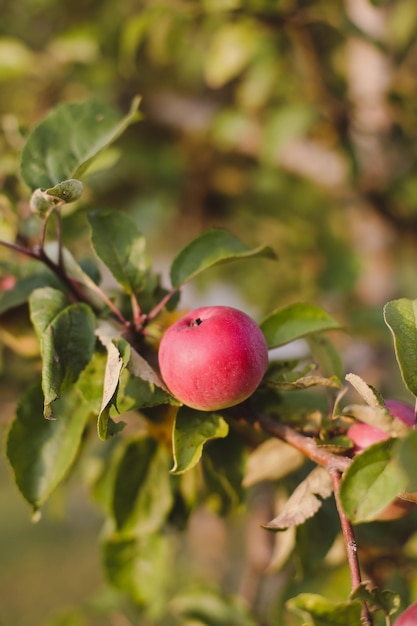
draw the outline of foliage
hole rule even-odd
[[[47,209],[40,211],[32,199],[31,206],[41,225],[38,245],[29,248],[18,243],[2,241],[4,247],[28,260],[9,266],[11,285],[0,297],[3,314],[25,306],[39,343],[41,365],[39,381],[23,393],[7,438],[7,454],[18,488],[38,519],[46,501],[81,460],[94,453],[93,440],[101,439],[103,461],[90,486],[95,499],[102,507],[106,520],[101,540],[104,570],[110,583],[129,597],[140,614],[158,625],[172,613],[207,624],[221,623],[252,624],[257,617],[215,595],[187,600],[171,573],[176,549],[173,540],[196,510],[217,495],[219,514],[248,505],[243,486],[277,483],[287,499],[277,517],[263,524],[266,532],[300,528],[313,520],[333,493],[345,538],[352,583],[351,597],[335,604],[315,593],[302,593],[292,598],[286,605],[319,625],[373,623],[373,613],[388,616],[400,604],[396,594],[387,590],[362,592],[359,563],[348,555],[354,539],[352,523],[369,522],[398,497],[404,497],[415,487],[414,436],[384,409],[384,397],[354,373],[345,377],[362,397],[364,404],[340,407],[342,384],[334,347],[327,340],[320,341],[326,331],[342,330],[336,319],[314,304],[296,303],[273,310],[260,325],[271,350],[302,338],[310,340],[310,355],[294,363],[272,358],[262,384],[251,398],[238,406],[210,413],[189,409],[171,395],[155,366],[159,340],[175,312],[182,287],[196,276],[226,263],[277,263],[274,251],[269,246],[248,247],[229,231],[216,227],[197,236],[176,255],[170,267],[170,285],[164,285],[152,266],[145,238],[129,215],[119,210],[92,210],[87,217],[91,235],[90,268],[88,273],[64,245],[62,228],[66,204],[80,201],[83,183],[73,176],[82,174],[119,133],[137,119],[135,102],[128,117],[123,118],[93,101],[78,105],[76,121],[72,104],[61,106],[42,121],[28,139],[22,154],[22,175],[36,199],[42,194]],[[409,349],[417,329],[409,315],[414,303],[404,299],[386,304],[386,319],[395,338],[396,354],[406,383],[417,375]],[[386,441],[374,445],[351,461],[348,428],[353,419],[369,421],[393,435]],[[266,454],[264,448],[278,438],[297,451],[297,456],[277,473],[281,450]],[[301,413],[287,401],[287,394],[303,395],[313,387],[312,406]],[[116,282],[109,295],[99,275],[106,267]],[[306,544],[301,534],[285,558]],[[69,148],[62,137],[71,137],[71,158],[67,167]],[[42,276],[36,264],[43,264],[50,272]],[[78,126],[78,119],[89,119],[89,124]],[[323,397],[331,411],[320,408]],[[252,457],[257,459],[254,473]]]
[[[1,390],[18,397],[14,420],[8,428],[6,448],[17,486],[37,521],[69,484],[86,485],[103,515],[101,554],[106,578],[119,593],[70,610],[50,623],[113,623],[112,611],[131,623],[161,624],[357,624],[366,601],[376,625],[388,623],[415,596],[415,513],[387,523],[370,521],[398,495],[414,503],[416,486],[415,435],[386,411],[383,398],[397,395],[407,399],[416,395],[415,346],[415,115],[414,100],[417,11],[413,0],[348,2],[317,0],[198,0],[126,2],[116,10],[111,2],[71,3],[21,1],[18,6],[3,2],[0,29],[0,239],[0,356]],[[258,317],[272,355],[263,384],[242,407],[204,415],[179,405],[162,383],[155,362],[163,330],[187,307],[188,288],[203,298],[211,285],[223,285]],[[230,530],[222,564],[214,573],[198,572],[198,554],[212,539],[198,517],[202,510],[216,513]],[[357,419],[387,431],[393,437],[353,458],[347,428]],[[340,523],[356,534],[363,575],[372,585],[349,580],[352,571],[339,547]],[[204,537],[196,550],[188,547],[195,523]],[[239,524],[248,524],[248,545],[243,546]]]

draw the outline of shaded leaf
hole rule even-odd
[[[325,598],[316,594],[302,593],[295,597],[288,600],[286,604],[289,609],[304,616],[308,615],[313,621],[314,626],[358,626],[361,622],[361,603],[357,601],[336,604],[331,602]]]
[[[320,308],[314,305],[303,303],[296,303],[274,311],[260,325],[261,329],[265,336],[269,348],[272,349],[286,344],[310,334],[328,330],[337,329],[341,328],[338,322],[330,315]]]
[[[392,615],[399,609],[401,601],[399,595],[392,591],[373,586],[369,581],[361,583],[350,595],[351,600],[358,600],[362,602],[366,602],[368,606],[372,611],[381,610],[387,615]]]
[[[342,505],[347,515],[352,522],[357,523],[371,521],[393,501],[407,486],[407,476],[393,454],[393,447],[395,440],[389,439],[373,445],[356,456],[345,473],[341,482],[340,495]]]
[[[300,525],[313,516],[318,511],[322,504],[320,498],[324,499],[330,497],[333,491],[331,479],[327,471],[321,467],[316,467],[298,486],[289,498],[280,514],[270,522],[263,527],[269,530],[284,530],[289,527]]]
[[[22,151],[21,164],[21,173],[24,180],[31,189],[42,188],[52,188],[62,181],[81,178],[96,156],[105,148],[117,139],[131,123],[138,119],[139,98],[135,98],[127,115],[121,118],[119,113],[107,104],[93,99],[83,103],[65,103],[52,110],[31,133]]]
[[[115,278],[128,294],[136,293],[143,287],[150,265],[150,261],[146,251],[146,242],[144,237],[138,230],[134,221],[126,213],[108,210],[95,212],[89,215],[89,219],[92,230],[92,243],[97,254],[109,269]]]
[[[386,323],[390,329],[393,336],[395,352],[403,380],[407,388],[417,397],[417,300],[410,300],[404,298],[387,303],[384,308],[384,318]]]
[[[128,595],[132,600],[140,605],[151,605],[153,612],[166,609],[166,599],[164,595],[164,589],[171,575],[171,550],[166,538],[161,532],[156,534],[146,534],[136,537],[130,537],[115,534],[104,541],[102,547],[103,563],[106,575],[111,584]]]
[[[62,292],[47,287],[35,291],[30,298],[30,304],[31,318],[39,338],[42,356],[42,387],[44,395],[45,417],[53,417],[52,403],[60,396],[62,392],[75,382],[90,360],[94,351],[95,341],[95,317],[90,307],[83,303],[72,304],[62,309],[66,302],[66,297]]]
[[[130,349],[130,356],[127,368],[130,373],[146,382],[156,386],[167,392],[168,391],[162,380],[157,373],[151,366],[132,346]]]
[[[342,380],[344,373],[344,366],[340,354],[331,341],[324,335],[320,333],[316,333],[305,337],[313,357],[318,364],[321,372],[326,377],[336,376],[340,380]]]
[[[139,534],[153,532],[159,529],[165,521],[173,503],[173,499],[169,469],[172,462],[172,458],[166,447],[158,445],[154,438],[148,437],[142,437],[128,443],[119,462],[115,477],[113,499],[113,514],[119,531],[134,531]]]
[[[177,413],[174,426],[173,440],[174,466],[170,473],[180,474],[190,469],[198,462],[201,457],[203,447],[206,442],[217,437],[223,438],[227,436],[229,430],[228,425],[221,415],[214,413],[203,412],[195,410],[185,406],[181,406]]]
[[[395,456],[398,461],[408,476],[408,480],[407,491],[417,491],[417,430],[411,430],[407,437],[398,440],[395,445],[394,450]]]
[[[100,439],[104,440],[120,431],[124,426],[123,422],[115,423],[110,416],[110,411],[113,406],[116,406],[117,395],[121,373],[128,364],[130,356],[130,346],[125,340],[119,340],[117,347],[114,342],[109,342],[106,347],[108,352],[105,371],[102,400],[98,419],[97,428]]]
[[[327,378],[320,376],[305,376],[294,381],[276,380],[266,380],[266,385],[282,391],[300,390],[318,386],[330,388],[341,389],[342,385],[339,379],[335,377]]]
[[[54,406],[56,421],[45,420],[43,414],[43,395],[40,387],[36,386],[29,389],[22,397],[18,407],[16,417],[11,426],[7,440],[7,455],[13,469],[17,485],[22,494],[35,511],[44,503],[66,475],[76,456],[80,445],[83,432],[90,414],[89,406],[76,391],[64,393]]]
[[[177,256],[172,263],[170,273],[171,281],[173,286],[177,287],[187,282],[209,268],[221,263],[247,258],[254,258],[263,257],[273,259],[277,258],[274,252],[270,247],[262,246],[252,249],[249,248],[231,233],[225,229],[219,228],[213,228],[195,239],[186,246]]]
[[[47,287],[59,288],[59,281],[48,271],[38,273],[24,277],[16,281],[16,282],[12,289],[4,290],[0,293],[0,314],[24,304],[28,301],[31,294],[37,289]]]
[[[245,605],[232,597],[220,595],[210,590],[194,590],[177,596],[173,599],[171,604],[173,612],[182,619],[181,624],[205,624],[213,626],[255,626],[255,622],[251,617]],[[187,618],[190,622],[184,622]]]

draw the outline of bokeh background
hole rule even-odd
[[[133,98],[140,93],[142,117],[106,154],[100,168],[88,175],[83,200],[65,216],[65,243],[81,259],[87,246],[88,232],[85,216],[90,207],[119,209],[131,213],[148,239],[149,252],[163,275],[171,259],[190,239],[213,225],[227,227],[249,245],[268,244],[276,250],[280,262],[253,261],[214,269],[185,292],[183,305],[214,303],[236,304],[258,317],[290,302],[305,300],[322,306],[345,325],[346,332],[335,337],[347,370],[356,372],[387,395],[409,400],[395,364],[390,334],[383,320],[382,307],[390,298],[416,297],[417,233],[417,3],[413,0],[128,0],[74,0],[70,4],[54,0],[0,0],[0,238],[14,239],[19,221],[19,236],[29,242],[38,233],[28,210],[29,191],[19,177],[19,157],[27,133],[58,103],[98,97],[126,114]],[[64,496],[54,496],[39,524],[31,525],[29,512],[17,493],[2,450],[0,465],[0,622],[1,626],[81,625],[76,608],[58,622],[57,611],[81,604],[95,607],[91,624],[128,625],[102,578],[96,541],[101,529],[101,516],[75,478],[71,477]],[[23,316],[1,317],[0,421],[2,441],[20,393],[37,375],[36,345]],[[219,533],[218,555],[203,555],[201,568],[218,572],[225,530],[211,519],[210,531]],[[0,280],[11,254],[0,248]],[[205,521],[199,520],[195,546]]]

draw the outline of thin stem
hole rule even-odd
[[[306,456],[318,464],[327,468],[332,468],[337,470],[343,472],[348,468],[352,460],[344,456],[340,456],[330,452],[326,449],[319,446],[310,438],[299,433],[290,427],[274,420],[264,415],[258,415],[258,423],[264,431],[286,442],[303,453]]]
[[[346,550],[351,580],[351,588],[353,592],[362,582],[359,562],[357,545],[351,522],[348,519],[342,507],[340,499],[340,484],[341,476],[339,471],[333,467],[327,467],[332,481],[336,505],[341,525],[342,533]],[[367,605],[364,601],[362,604],[362,612],[361,621],[364,626],[372,626],[373,620]]]
[[[147,321],[150,321],[154,319],[178,290],[178,287],[174,287],[176,288],[171,289],[161,300],[150,312],[147,316]]]

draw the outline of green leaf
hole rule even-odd
[[[296,303],[277,310],[267,317],[260,325],[261,329],[265,336],[269,348],[272,349],[289,343],[295,340],[314,333],[341,328],[339,324],[334,318],[319,307],[314,305],[303,303]]]
[[[357,523],[372,521],[380,513],[407,487],[407,476],[392,452],[395,440],[390,439],[375,444],[356,456],[350,466],[346,471],[341,482],[340,495],[343,508],[352,522]]]
[[[150,261],[146,251],[146,242],[144,236],[140,234],[134,221],[125,213],[114,211],[98,211],[89,215],[89,219],[92,230],[92,243],[97,254],[109,269],[115,278],[128,294],[139,292],[144,285],[147,273],[150,267]]]
[[[340,380],[342,380],[344,373],[344,366],[340,354],[331,341],[324,335],[320,333],[316,333],[305,337],[313,357],[318,364],[322,373],[326,377],[336,376]]]
[[[36,386],[27,390],[20,400],[15,419],[12,423],[7,440],[7,455],[13,469],[17,485],[22,494],[35,511],[44,503],[66,475],[76,456],[81,442],[82,435],[90,414],[90,407],[75,390],[64,394],[54,405],[55,421],[45,420],[43,414],[43,395],[40,387]]]
[[[39,338],[42,356],[42,386],[44,394],[45,416],[49,418],[53,417],[52,403],[60,396],[63,391],[76,381],[92,357],[96,340],[94,332],[95,328],[95,317],[90,307],[83,303],[76,303],[65,307],[66,296],[60,291],[49,288],[35,290],[30,299],[31,318]]]
[[[407,388],[417,397],[417,300],[403,299],[392,301],[387,303],[384,308],[384,318],[386,323],[390,329],[393,336],[395,352],[403,380]]]
[[[113,586],[127,594],[139,605],[147,605],[148,609],[152,606],[152,612],[163,611],[166,606],[167,598],[164,597],[168,580],[172,574],[171,550],[166,538],[161,532],[156,534],[146,534],[136,537],[127,537],[123,535],[114,535],[104,541],[102,548],[104,568],[108,579]]]
[[[395,445],[394,451],[397,459],[401,466],[407,474],[408,480],[407,491],[417,491],[417,430],[411,430],[407,437],[398,439]]]
[[[362,602],[366,602],[368,606],[372,611],[381,610],[387,615],[392,615],[400,608],[400,596],[395,592],[385,589],[381,589],[378,587],[374,587],[368,582],[362,582],[350,595],[351,600],[358,600]]]
[[[239,601],[232,597],[220,595],[210,590],[201,590],[197,589],[180,595],[175,596],[170,604],[174,613],[181,618],[181,624],[197,624],[215,626],[255,626],[255,622],[251,617],[247,608],[244,603]]]
[[[272,259],[277,258],[274,252],[270,247],[264,246],[250,249],[231,233],[225,229],[219,228],[213,228],[195,239],[191,242],[177,255],[172,264],[170,272],[171,282],[174,287],[178,287],[192,279],[204,271],[218,264],[245,258],[257,258],[262,257]]]
[[[326,378],[319,376],[312,375],[310,376],[306,376],[299,378],[294,381],[276,380],[266,380],[267,387],[268,386],[281,391],[286,391],[306,389],[312,387],[323,387],[341,389],[343,386],[340,380],[336,377],[330,378]]]
[[[0,295],[0,314],[19,306],[27,302],[31,294],[37,289],[48,286],[56,288],[59,287],[59,281],[49,271],[38,273],[21,278],[17,281],[12,289],[2,291]]]
[[[287,601],[287,605],[289,609],[302,615],[308,615],[313,621],[314,626],[358,626],[361,622],[361,603],[357,601],[336,604],[316,594],[303,593]]]
[[[262,34],[257,27],[256,23],[249,20],[238,20],[240,21],[226,22],[217,29],[212,39],[211,44],[205,56],[205,74],[207,82],[211,88],[218,88],[237,76],[249,62],[256,48]]]
[[[152,437],[142,437],[129,442],[128,443],[118,465],[114,483],[113,504],[113,514],[116,521],[118,531],[128,532],[133,530],[137,535],[157,531],[164,523],[173,503],[173,499],[169,469],[172,462],[171,454],[165,446],[159,445]]]
[[[121,373],[126,367],[129,361],[130,355],[130,346],[126,341],[122,340],[118,342],[110,341],[106,346],[108,353],[105,371],[103,391],[101,406],[98,418],[97,428],[100,439],[104,440],[120,431],[124,426],[123,422],[115,423],[110,416],[110,411],[113,406],[116,406],[117,395]]]
[[[170,473],[176,474],[180,474],[190,469],[198,462],[201,457],[203,447],[206,442],[215,438],[223,438],[227,436],[228,432],[228,425],[222,417],[222,416],[216,413],[210,413],[198,411],[182,405],[178,410],[174,426],[173,438],[174,466]]]
[[[127,115],[121,118],[119,113],[108,105],[96,100],[92,100],[82,103],[65,103],[50,112],[31,133],[22,151],[21,172],[23,179],[32,190],[39,188],[52,188],[62,181],[81,178],[95,158],[99,155],[101,151],[117,139],[131,123],[139,119],[138,114],[139,98],[135,98]]]

